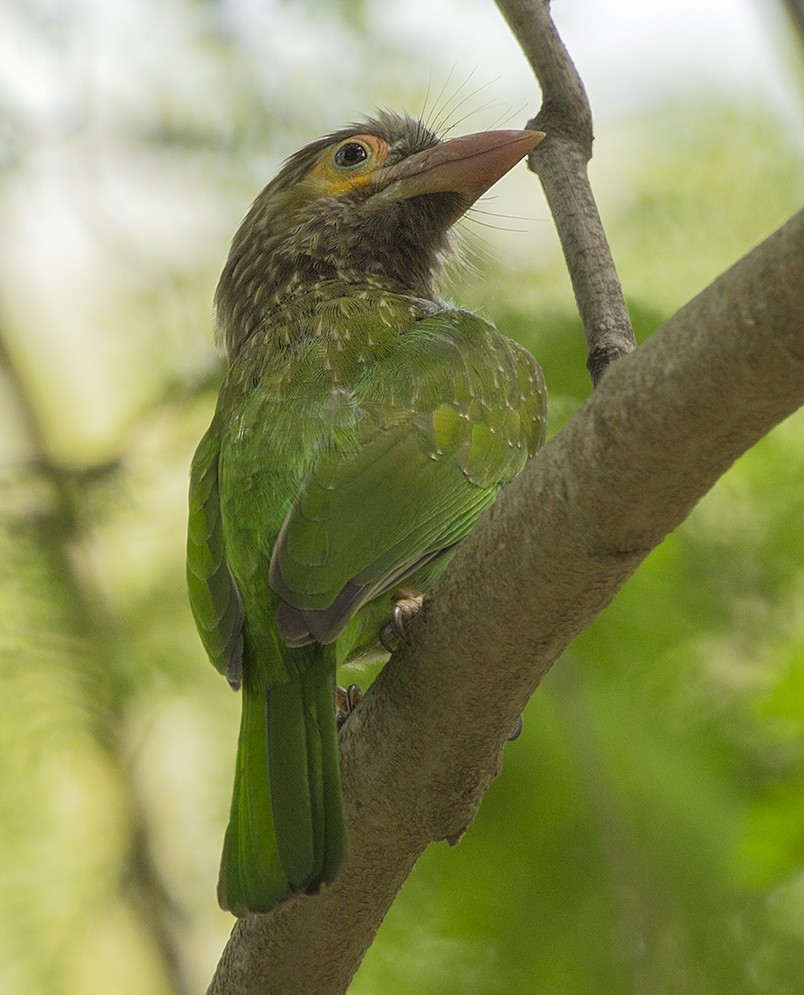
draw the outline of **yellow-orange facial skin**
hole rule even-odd
[[[365,186],[370,182],[376,170],[384,164],[391,147],[382,139],[372,135],[359,135],[342,140],[326,149],[308,175],[306,180],[318,196],[337,197],[353,189]],[[366,158],[349,165],[349,156],[344,151],[349,146],[358,146],[364,150]]]

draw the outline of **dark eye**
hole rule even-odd
[[[336,152],[333,159],[334,164],[338,167],[344,169],[349,169],[359,165],[364,162],[369,158],[369,152],[364,144],[357,142],[348,142],[340,147]]]

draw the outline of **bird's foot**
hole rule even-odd
[[[523,730],[524,724],[524,716],[520,715],[512,731],[507,738],[507,741],[513,741],[519,738]]]
[[[338,730],[355,709],[363,697],[362,689],[356,684],[351,684],[348,688],[344,688],[340,685],[336,685],[336,723]]]
[[[390,620],[380,630],[379,639],[384,648],[389,652],[393,652],[400,642],[408,644],[407,626],[418,614],[422,607],[424,595],[410,588],[400,588],[393,597],[393,603]]]

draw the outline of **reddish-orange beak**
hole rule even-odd
[[[382,187],[370,200],[374,203],[403,200],[426,194],[451,192],[461,196],[461,214],[517,163],[538,145],[545,136],[543,132],[510,130],[482,132],[446,141],[412,155],[398,163],[378,170],[375,177]]]

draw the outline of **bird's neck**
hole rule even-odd
[[[275,287],[252,287],[250,296],[233,287],[231,293],[222,292],[220,286],[216,300],[217,336],[230,364],[238,356],[246,342],[259,338],[262,348],[284,353],[303,341],[328,338],[332,316],[343,310],[343,302],[353,300],[361,310],[374,310],[386,318],[397,313],[409,315],[405,323],[425,314],[441,310],[444,306],[432,292],[423,295],[391,278],[379,275],[353,273],[327,278],[309,280],[295,279]],[[332,310],[333,303],[338,312]]]
[[[437,301],[435,284],[452,244],[449,231],[444,231],[433,206],[423,198],[418,211],[410,215],[401,210],[386,217],[372,214],[356,220],[348,203],[321,200],[309,206],[295,226],[277,224],[278,211],[266,212],[259,197],[236,234],[217,289],[215,301],[219,340],[231,361],[247,339],[258,332],[269,335],[272,316],[301,298],[313,299],[320,286],[342,285],[341,295],[358,294],[364,289],[379,289],[433,302]]]

